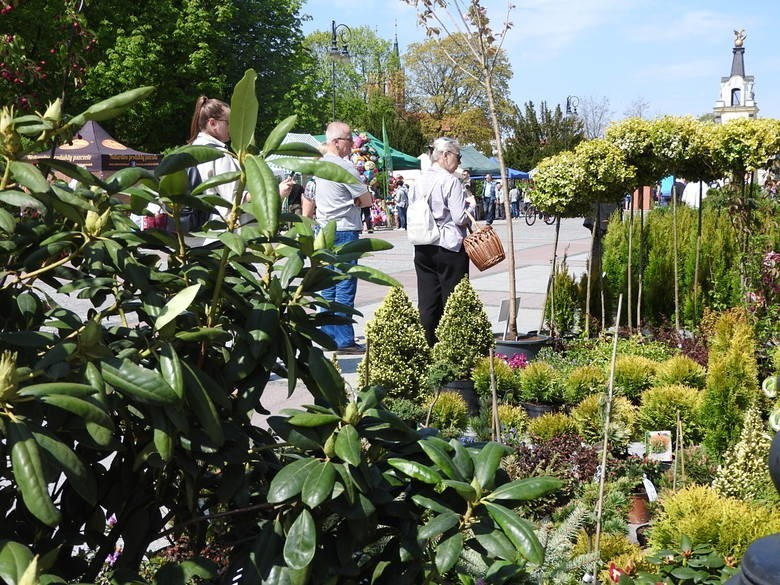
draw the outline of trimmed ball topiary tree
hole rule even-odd
[[[421,324],[419,312],[401,287],[393,287],[388,293],[372,319],[366,324],[366,338],[368,346],[368,353],[358,366],[359,380],[367,379],[370,385],[379,385],[385,388],[389,397],[408,399],[417,402],[421,402],[421,395],[427,390],[427,372],[431,362],[431,350],[426,341],[424,331]]]

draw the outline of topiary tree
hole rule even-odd
[[[491,325],[482,302],[467,277],[464,277],[447,299],[442,317],[436,331],[437,342],[432,349],[434,364],[444,364],[450,368],[452,379],[458,380],[470,378],[471,371],[480,357],[486,356],[493,347],[495,342]]]
[[[427,372],[431,362],[431,350],[426,341],[418,310],[401,287],[392,287],[370,321],[366,325],[366,337],[368,352],[358,366],[359,379],[386,388],[389,397],[410,399],[421,403],[422,394],[427,391]]]
[[[704,389],[706,382],[706,370],[690,357],[680,354],[656,365],[654,384],[659,385],[682,384],[693,388]]]

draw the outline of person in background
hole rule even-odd
[[[230,117],[230,106],[223,101],[201,95],[196,101],[193,115],[191,120],[188,144],[213,147],[223,152],[225,156],[199,164],[188,173],[191,185],[198,184],[223,173],[240,171],[240,166],[234,156],[228,151],[227,144],[230,139],[229,121]],[[232,205],[239,183],[235,181],[213,187],[205,192],[209,194],[217,194]],[[293,183],[292,178],[288,177],[279,184],[279,195],[284,198],[288,196]],[[240,204],[248,198],[248,193],[243,193],[239,201]]]
[[[301,174],[295,173],[290,176],[294,179],[293,180],[289,194],[286,199],[288,212],[300,215],[302,214],[302,197],[304,192],[304,188],[301,184]]]
[[[401,229],[406,230],[406,215],[408,203],[408,186],[404,184],[403,176],[399,176],[397,179],[396,188],[394,192],[394,200],[398,218],[398,225],[397,229]]]
[[[484,183],[483,198],[482,197],[485,216],[484,217],[486,224],[490,225],[493,223],[495,216],[496,190],[496,183],[493,179],[492,175],[486,174]]]
[[[441,137],[434,141],[431,156],[432,165],[422,173],[412,186],[409,193],[410,206],[417,199],[430,197],[429,204],[440,233],[439,241],[435,244],[414,246],[414,262],[417,279],[418,306],[427,342],[432,347],[436,341],[435,331],[442,316],[447,299],[461,279],[468,275],[469,259],[462,244],[471,221],[467,212],[469,205],[464,187],[459,177],[454,174],[460,161],[460,149],[457,141],[451,138]]]
[[[302,196],[302,216],[314,219],[316,214],[316,205],[315,201],[316,195],[316,181],[314,177],[310,177],[308,180]]]
[[[519,213],[520,191],[516,183],[513,183],[513,185],[509,192],[510,205],[511,215],[512,218],[519,218]]]
[[[360,182],[349,184],[318,178],[316,184],[316,219],[322,228],[331,221],[336,221],[336,228],[334,246],[358,240],[361,229],[362,217],[361,209],[356,200],[368,192],[366,185]],[[325,153],[321,160],[339,165],[350,173],[359,181],[360,177],[354,165],[346,158],[351,151],[353,139],[349,125],[340,121],[334,121],[327,126],[326,133]],[[355,342],[353,323],[342,325],[323,325],[322,329],[334,342],[339,353],[362,353],[366,350]],[[320,292],[324,298],[350,307],[354,306],[358,281],[352,277],[340,281],[333,286]]]
[[[505,198],[503,190],[503,184],[501,181],[497,181],[496,190],[496,215],[497,219],[504,219],[505,209],[505,203],[504,205]]]

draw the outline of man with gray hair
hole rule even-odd
[[[317,178],[315,198],[317,222],[323,227],[331,221],[336,221],[336,234],[334,244],[339,245],[358,239],[362,228],[362,217],[361,210],[356,200],[368,192],[366,185],[359,183],[348,184]],[[321,160],[339,165],[359,180],[360,178],[355,167],[347,158],[352,148],[353,138],[350,127],[345,122],[335,121],[329,124],[326,130],[325,153]],[[323,325],[321,330],[334,340],[338,353],[361,353],[365,350],[355,342],[353,323],[342,325]],[[354,308],[358,280],[352,277],[340,281],[335,285],[320,292],[324,298]],[[343,312],[339,316],[348,317]]]

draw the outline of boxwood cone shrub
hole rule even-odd
[[[470,379],[471,372],[478,359],[487,355],[495,343],[491,325],[482,302],[467,277],[464,277],[447,299],[442,317],[436,330],[437,341],[433,348],[433,363],[443,363],[450,367],[455,380]]]
[[[559,436],[573,434],[577,432],[576,426],[571,418],[566,413],[544,413],[543,415],[529,420],[527,428],[528,433],[534,441],[542,440],[545,441]]]
[[[655,370],[654,386],[681,384],[694,388],[704,389],[706,382],[706,369],[689,357],[684,355],[677,355],[657,364]]]
[[[607,399],[607,393],[589,395],[572,409],[570,415],[576,425],[578,433],[589,443],[596,445],[603,441],[605,414]],[[608,430],[608,441],[611,449],[621,450],[625,448],[630,440],[636,423],[636,408],[625,396],[613,397]]]
[[[515,389],[517,382],[515,371],[503,358],[493,356],[492,360],[493,364],[493,371],[496,382],[496,390],[499,401],[506,395]],[[482,357],[477,360],[471,374],[475,389],[481,400],[492,401],[491,375],[491,357]]]
[[[720,555],[732,557],[734,562],[739,562],[749,544],[755,539],[780,531],[780,519],[774,506],[767,506],[722,496],[712,487],[695,485],[686,487],[676,492],[666,491],[659,499],[659,509],[653,521],[649,536],[649,544],[653,550],[674,548],[683,536],[688,536],[694,545],[711,544]]]
[[[565,255],[556,267],[551,290],[546,300],[545,313],[546,322],[549,329],[556,335],[575,332],[580,328],[583,312],[584,303],[580,303],[579,289],[575,279],[569,272]]]
[[[778,496],[769,473],[768,461],[772,438],[757,406],[752,406],[746,411],[739,440],[726,451],[723,463],[719,467],[712,486],[720,495],[747,500],[765,500],[777,502]]]
[[[703,391],[680,384],[656,386],[647,390],[642,394],[640,404],[637,411],[637,421],[639,436],[644,436],[645,431],[667,430],[672,431],[673,441],[676,435],[678,413],[681,421],[685,444],[698,444],[703,436],[703,428],[701,422],[701,410],[703,402]]]
[[[616,358],[614,379],[615,389],[615,393],[621,395],[626,396],[633,404],[638,404],[642,393],[652,385],[655,373],[656,366],[656,362],[648,358],[637,355],[627,355]]]
[[[564,402],[568,405],[575,405],[589,395],[606,391],[608,387],[608,379],[607,375],[602,367],[591,364],[574,367],[564,378]]]
[[[358,365],[359,380],[363,380],[367,370],[369,384],[383,386],[387,391],[389,397],[423,401],[423,394],[428,391],[427,374],[431,361],[431,351],[426,341],[418,310],[401,287],[392,287],[376,311],[374,316],[366,325],[366,340],[368,347],[368,354]]]
[[[282,154],[274,164],[338,181],[353,180],[337,166],[312,160],[319,153],[302,145],[280,144],[297,120],[287,118],[261,143],[253,137],[259,107],[254,90],[255,73],[250,69],[236,87],[231,102],[231,143],[242,171],[215,177],[189,193],[186,168],[224,155],[212,148],[185,146],[166,155],[154,173],[137,167],[120,170],[106,182],[65,161],[22,162],[25,154],[68,139],[84,122],[114,117],[153,89],[130,90],[67,119],[56,101],[45,114],[16,117],[9,109],[0,109],[0,260],[0,346],[0,503],[0,575],[12,583],[95,582],[121,538],[123,549],[107,578],[117,583],[146,583],[137,573],[150,545],[162,537],[187,539],[191,558],[162,563],[153,582],[192,580],[253,583],[360,581],[411,583],[441,580],[464,550],[478,549],[493,574],[499,571],[521,572],[527,563],[541,563],[544,555],[531,526],[511,510],[561,484],[541,477],[514,483],[498,470],[507,448],[491,443],[469,448],[432,437],[423,439],[384,407],[377,387],[348,398],[343,378],[321,349],[333,346],[318,326],[344,321],[343,308],[323,299],[319,291],[350,275],[384,285],[399,284],[378,271],[351,263],[366,253],[390,248],[379,239],[364,239],[336,247],[334,222],[315,235],[311,221],[282,213],[277,184],[264,156]],[[211,243],[193,247],[182,231],[138,230],[127,212],[143,214],[149,201],[165,207],[174,226],[181,226],[181,209],[191,205],[215,215],[200,234]],[[272,422],[277,438],[253,421],[272,372],[287,380],[289,393],[301,381],[317,404],[277,415]],[[214,522],[220,525],[229,559],[220,575],[216,564],[200,556]],[[202,194],[209,185],[238,180],[233,202]],[[48,182],[39,167],[77,178],[86,188]],[[58,304],[68,294],[87,300],[92,306],[78,311]],[[251,218],[238,229],[239,214]],[[243,187],[253,196],[242,204]]]
[[[516,400],[540,403],[561,403],[563,396],[563,383],[557,371],[547,362],[539,361],[532,361],[525,368],[515,371],[518,379]]]
[[[702,408],[702,422],[705,434],[703,444],[716,458],[721,459],[727,448],[737,442],[741,430],[744,413],[748,407],[754,403],[758,397],[756,349],[753,333],[744,311],[733,309],[722,313],[716,320],[710,338],[710,347],[704,401]]]

